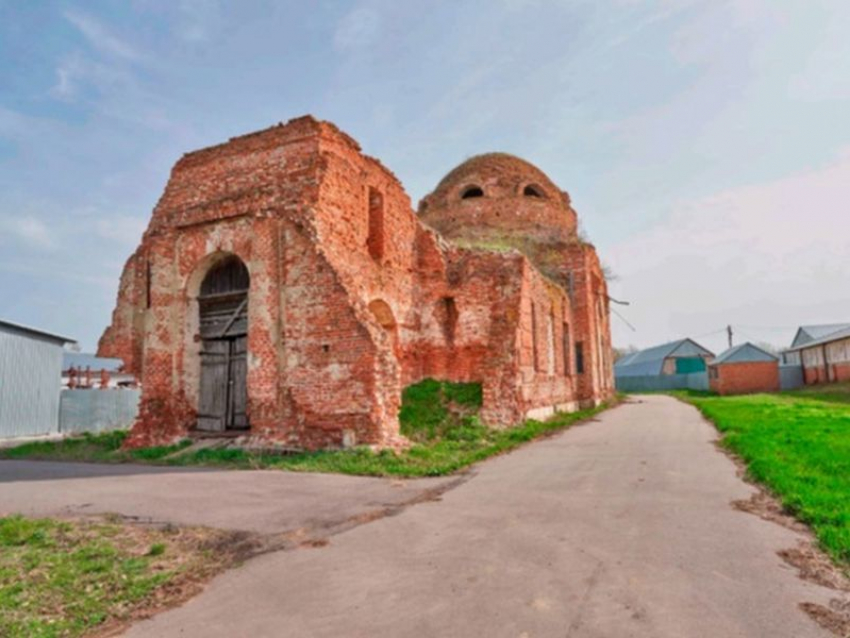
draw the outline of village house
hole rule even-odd
[[[112,322],[100,340],[98,356],[122,358],[126,372],[139,376],[143,390],[140,413],[129,438],[129,445],[164,443],[195,432],[240,435],[248,442],[312,449],[367,444],[384,447],[403,444],[398,419],[402,388],[426,378],[482,384],[482,420],[495,428],[603,402],[613,394],[607,286],[595,248],[577,235],[577,217],[568,196],[540,170],[519,158],[499,153],[474,157],[451,171],[421,203],[417,215],[397,178],[332,124],[304,117],[183,156],[177,163],[138,248],[125,265]]]
[[[783,354],[783,360],[787,363],[798,363],[802,366],[804,382],[808,384],[826,383],[850,380],[850,324],[828,324],[813,326],[800,326],[790,347]]]
[[[731,347],[719,355],[709,366],[709,383],[711,390],[721,395],[741,394],[763,392],[776,392],[780,390],[779,358],[752,343],[748,342]]]

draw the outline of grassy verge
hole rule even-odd
[[[595,415],[609,406],[556,415],[545,422],[529,420],[514,428],[495,430],[480,424],[477,414],[481,406],[481,388],[479,384],[457,384],[427,380],[405,389],[400,416],[401,432],[414,443],[408,450],[401,452],[385,451],[375,452],[368,448],[283,455],[252,452],[239,449],[208,449],[166,458],[186,445],[144,449],[127,452],[120,449],[124,433],[82,437],[55,442],[36,442],[0,451],[0,458],[19,458],[108,462],[136,462],[188,466],[192,465],[255,469],[265,468],[378,476],[419,477],[449,474],[494,455],[505,452],[544,434],[562,429]]]
[[[31,519],[16,515],[0,518],[0,635],[8,638],[63,637],[80,636],[109,625],[121,625],[143,609],[165,606],[173,599],[181,599],[191,583],[206,579],[218,570],[220,558],[204,548],[203,531],[141,528],[103,519],[80,521],[62,521],[51,519]]]
[[[150,462],[159,460],[189,446],[191,442],[186,440],[174,445],[145,448],[127,451],[120,449],[127,435],[126,431],[113,431],[100,434],[85,433],[81,435],[55,441],[34,441],[17,446],[0,450],[0,459],[29,459],[107,463]]]
[[[850,382],[807,386],[799,389],[782,393],[785,396],[811,399],[833,403],[837,403],[850,404]]]
[[[825,550],[844,565],[850,565],[850,393],[839,387],[825,387],[770,395],[766,394],[735,397],[721,397],[676,392],[678,397],[696,406],[723,433],[722,444],[744,460],[751,478],[768,486],[780,500],[786,510],[811,527]]]

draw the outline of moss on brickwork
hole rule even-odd
[[[399,416],[402,434],[414,441],[430,441],[442,438],[451,439],[460,434],[459,430],[465,428],[478,428],[482,427],[477,417],[483,403],[481,383],[457,383],[427,379],[405,388],[402,394],[402,404]]]

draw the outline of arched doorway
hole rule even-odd
[[[238,257],[229,256],[213,266],[203,280],[198,298],[201,342],[200,360],[201,364],[197,429],[212,432],[245,429],[249,427],[246,410],[247,402],[247,351],[249,274],[246,266]]]

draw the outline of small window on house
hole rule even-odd
[[[583,342],[575,342],[575,354],[576,374],[584,374],[584,361]]]
[[[526,185],[523,191],[523,195],[527,197],[545,198],[545,195],[541,188],[535,185]]]
[[[384,212],[383,197],[380,191],[370,187],[369,191],[368,229],[367,246],[370,256],[376,261],[382,259],[384,255]]]
[[[569,323],[565,322],[563,324],[562,344],[563,360],[563,365],[564,375],[568,377],[571,373],[570,364],[570,330]]]
[[[532,301],[531,314],[532,323],[531,327],[532,335],[532,345],[533,367],[535,371],[539,371],[539,355],[538,336],[537,313],[536,306]]]
[[[461,199],[479,198],[485,196],[482,188],[476,185],[470,185],[463,189],[461,193]]]

